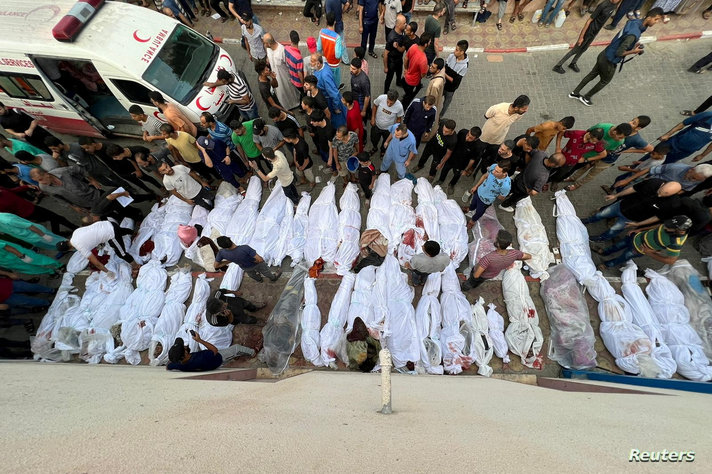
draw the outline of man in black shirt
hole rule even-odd
[[[23,112],[5,107],[4,104],[0,103],[0,125],[10,134],[19,139],[24,140],[30,144],[50,154],[51,152],[45,143],[45,139],[52,136],[49,132],[42,127],[38,125],[38,121]]]
[[[534,149],[538,149],[539,144],[539,140],[536,136],[518,135],[513,141],[514,145],[512,149],[511,163],[511,167],[508,172],[509,176],[513,175],[515,170],[522,171],[531,159],[531,154]]]
[[[419,40],[419,36],[415,34],[418,30],[418,23],[414,21],[410,21],[406,26],[404,33],[404,41],[403,45],[405,52],[414,44],[418,44]]]
[[[135,185],[149,194],[158,195],[147,186],[144,181],[155,185],[158,189],[162,189],[162,184],[156,183],[146,174],[143,173],[136,162],[137,157],[144,159],[150,155],[150,150],[142,146],[122,147],[113,143],[106,146],[106,154],[113,160],[111,164],[112,168],[119,176]]]
[[[285,142],[293,146],[295,171],[300,180],[298,184],[303,185],[309,183],[310,189],[313,189],[316,184],[312,169],[313,162],[310,156],[309,148],[304,138],[300,136],[293,130],[286,130],[283,135]]]
[[[403,55],[405,48],[405,37],[404,33],[406,28],[406,17],[402,14],[398,14],[396,18],[396,22],[393,30],[389,32],[386,41],[385,49],[383,57],[384,69],[386,76],[384,84],[384,93],[387,93],[389,89],[394,76],[396,79],[396,85],[400,86],[402,81]]]
[[[620,0],[605,0],[596,7],[596,8],[584,25],[581,31],[576,43],[573,48],[569,50],[553,68],[553,71],[562,74],[566,73],[562,66],[573,55],[573,59],[568,67],[575,72],[581,72],[576,63],[581,56],[590,46],[597,35],[614,12]]]
[[[255,324],[258,320],[253,316],[247,315],[246,312],[255,312],[267,305],[264,303],[254,304],[241,297],[241,292],[223,289],[219,289],[207,300],[206,307],[206,314],[208,323],[217,327],[223,327],[229,324]]]
[[[239,345],[235,344],[225,349],[219,350],[212,344],[202,339],[196,331],[191,330],[192,339],[207,349],[192,353],[190,349],[181,337],[177,337],[173,345],[170,349],[168,355],[170,362],[166,365],[166,370],[176,370],[188,372],[215,370],[224,363],[241,355],[246,355],[253,357],[256,351],[252,349]]]
[[[688,235],[692,235],[698,232],[712,220],[712,215],[709,208],[700,201],[689,197],[684,197],[680,195],[675,195],[658,203],[657,208],[653,216],[643,221],[628,223],[628,227],[633,227],[637,230],[642,230],[659,225],[659,223],[664,222],[678,215],[683,215],[691,219],[692,223],[692,227],[688,230]]]
[[[270,107],[269,112],[269,116],[273,121],[275,126],[281,131],[283,136],[287,130],[291,130],[303,137],[303,131],[298,121],[293,115],[275,107]]]
[[[455,134],[456,122],[450,119],[443,119],[436,134],[426,145],[414,171],[415,172],[422,170],[429,159],[432,155],[433,159],[428,174],[428,179],[432,181],[435,177],[439,165],[443,159],[448,160],[453,152],[457,143],[457,135]]]
[[[113,160],[106,154],[106,144],[93,138],[81,136],[77,143],[70,144],[68,159],[83,168],[88,175],[95,179],[104,186],[128,185],[124,180],[120,178],[111,165]]]
[[[329,144],[334,137],[335,133],[330,120],[325,115],[323,111],[315,110],[310,115],[310,122],[313,128],[313,137],[319,153],[325,164],[329,161],[329,156],[330,148]],[[334,161],[331,165],[335,168],[336,163]]]
[[[481,130],[478,126],[473,128],[460,130],[457,135],[457,142],[454,150],[447,159],[443,157],[442,162],[435,167],[442,170],[437,185],[442,185],[450,170],[453,170],[453,176],[448,185],[446,191],[448,195],[452,193],[463,171],[467,169],[471,169],[474,164],[480,161],[486,145],[479,138],[481,134]]]
[[[604,241],[612,239],[626,228],[627,224],[631,222],[643,222],[654,216],[659,210],[664,212],[670,208],[676,208],[678,196],[682,189],[680,183],[673,181],[667,181],[657,178],[652,178],[636,184],[618,193],[605,196],[606,201],[615,201],[610,205],[603,208],[588,218],[581,220],[586,225],[603,219],[616,218],[616,222],[602,234],[590,237],[590,241]]]
[[[538,150],[533,150],[531,154],[531,158],[530,162],[524,170],[516,176],[512,182],[511,191],[507,199],[500,204],[499,208],[507,212],[514,212],[514,205],[520,200],[528,196],[534,196],[542,192],[549,179],[551,171],[564,165],[566,160],[565,156],[561,153],[555,153],[548,157],[545,152]]]

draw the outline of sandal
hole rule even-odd
[[[663,23],[665,24],[669,23],[670,19],[670,17],[666,15],[665,15],[663,19]]]
[[[514,15],[510,17],[509,20],[510,23],[514,23],[515,19],[516,19]]]
[[[640,19],[642,15],[642,14],[640,10],[636,10],[634,13],[634,15],[636,19]]]
[[[378,58],[377,54],[373,51],[371,51],[367,54],[373,58]]]
[[[520,12],[517,17],[520,22],[524,20],[524,14]]]
[[[467,8],[468,4],[468,0],[464,0],[462,8]]]
[[[502,24],[503,23],[497,23],[496,25],[498,30],[500,30],[501,31],[503,27]]]
[[[626,17],[630,20],[635,19],[635,15],[634,12],[628,12],[626,15]]]
[[[451,26],[450,27],[451,31],[455,31],[457,28],[456,24],[454,23],[456,22],[452,22]]]
[[[482,14],[484,14],[486,11],[486,5],[482,1],[480,5],[480,9],[479,13]]]
[[[573,185],[570,185],[565,188],[567,192],[572,192],[578,189],[580,186],[575,184],[571,184]]]
[[[692,110],[684,110],[680,112],[681,115],[689,117],[694,115]]]
[[[712,10],[709,10],[709,9],[705,11],[702,14],[703,19],[708,20],[711,16],[712,18]]]

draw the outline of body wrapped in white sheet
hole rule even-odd
[[[703,349],[707,358],[712,360],[712,300],[707,290],[701,282],[700,275],[694,267],[686,260],[680,259],[673,264],[666,275],[680,290],[684,296],[684,303],[689,312],[691,325],[701,339]]]
[[[514,265],[505,271],[502,281],[502,286],[505,304],[509,318],[509,324],[505,332],[505,336],[510,350],[521,358],[522,364],[528,367],[540,369],[542,365],[542,357],[541,350],[543,343],[543,335],[539,325],[538,313],[530,296],[529,290],[524,277],[521,272],[521,262],[517,261]]]
[[[346,354],[346,344],[344,328],[346,324],[351,296],[355,280],[355,274],[351,273],[347,273],[342,279],[338,289],[331,302],[327,322],[321,330],[319,336],[321,352],[321,358],[324,364],[330,366],[335,367],[334,363],[337,356],[343,362],[348,364],[348,358]]]
[[[417,362],[420,357],[420,350],[415,319],[415,311],[413,306],[414,290],[408,283],[407,275],[401,271],[400,266],[396,258],[390,254],[387,254],[383,263],[376,272],[382,271],[386,273],[388,282],[387,293],[387,305],[388,309],[383,332],[385,346],[390,350],[394,368],[398,369],[405,366],[408,361]]]
[[[301,346],[303,357],[314,365],[318,367],[325,365],[322,359],[320,349],[320,337],[321,313],[317,305],[317,301],[318,295],[315,286],[315,279],[308,277],[304,279],[304,307],[302,311],[301,326]]]
[[[191,352],[195,352],[201,350],[201,346],[193,340],[189,330],[198,332],[204,319],[206,303],[210,293],[210,285],[206,278],[205,273],[201,273],[195,280],[193,295],[191,302],[187,310],[182,324],[176,334],[174,339],[171,343],[171,346],[177,337],[183,338],[184,343],[190,348]]]
[[[449,374],[458,374],[469,368],[473,361],[472,357],[463,353],[465,339],[460,332],[460,323],[471,318],[471,308],[467,299],[461,290],[460,283],[455,271],[455,267],[452,262],[442,273],[441,282],[441,291],[440,304],[442,312],[442,329],[440,339],[442,350],[444,370]]]
[[[461,333],[465,339],[465,344],[463,352],[473,358],[478,367],[478,374],[488,377],[492,375],[493,369],[489,366],[493,353],[493,343],[489,336],[489,332],[487,316],[484,307],[484,300],[480,297],[474,305],[471,305],[471,317],[469,321],[465,321],[461,323]]]
[[[547,269],[555,261],[553,254],[550,249],[546,230],[542,223],[539,215],[533,205],[530,197],[528,196],[517,202],[514,215],[514,222],[517,229],[517,237],[521,251],[529,254],[533,257],[526,261],[530,273],[533,278],[538,278],[541,280],[548,278]]]
[[[633,321],[646,334],[653,344],[651,356],[661,371],[657,374],[657,378],[671,378],[677,369],[677,365],[661,333],[659,324],[651,306],[637,282],[637,266],[633,260],[629,260],[623,269],[621,280],[622,284],[621,291],[630,308]]]
[[[269,265],[277,265],[276,261],[281,223],[284,217],[286,197],[283,191],[281,184],[277,181],[270,195],[257,216],[254,232],[249,244],[265,261]]]
[[[189,297],[192,287],[192,277],[190,271],[178,271],[171,276],[171,281],[168,289],[165,294],[165,303],[154,328],[149,347],[149,355],[150,365],[155,366],[166,364],[168,357],[168,352],[173,343],[185,316],[186,309],[185,302]],[[157,356],[155,353],[159,343],[161,346],[161,352]]]
[[[684,296],[676,286],[669,280],[651,269],[647,269],[644,275],[651,280],[645,290],[649,301],[658,322],[663,339],[668,346],[677,364],[677,373],[691,380],[706,382],[712,380],[712,367],[702,348],[702,341],[690,324],[689,312],[684,304]]]
[[[292,227],[291,240],[290,240],[287,252],[291,259],[291,266],[293,267],[298,263],[302,261],[304,256],[304,248],[306,244],[307,231],[308,227],[308,214],[311,201],[311,195],[306,192],[302,192],[300,200],[294,215]]]
[[[442,318],[441,306],[438,298],[441,286],[441,273],[430,273],[423,288],[421,297],[415,311],[416,326],[418,333],[418,338],[420,349],[420,358],[416,365],[416,369],[424,371],[430,374],[443,374],[442,357],[442,350],[440,346],[440,337]]]
[[[339,223],[339,240],[338,247],[334,263],[338,275],[346,275],[353,266],[354,262],[358,256],[360,248],[359,244],[361,223],[360,202],[355,183],[349,183],[344,191],[339,202],[341,210],[338,217]]]
[[[161,313],[165,299],[165,290],[167,274],[159,261],[153,259],[140,269],[136,282],[137,286],[120,309],[122,345],[104,356],[105,362],[116,363],[124,357],[132,365],[140,364],[141,359],[139,352],[148,349],[155,325]]]
[[[438,219],[441,242],[440,244],[443,251],[449,254],[456,267],[467,257],[468,249],[468,239],[465,216],[457,202],[448,198],[440,187],[436,186],[433,191],[438,215]]]
[[[226,235],[231,238],[234,244],[241,245],[249,243],[254,233],[258,213],[258,209],[262,194],[262,180],[257,176],[252,176],[249,181],[248,187],[246,191],[244,199],[240,202],[226,226]]]
[[[494,352],[496,356],[502,359],[503,363],[508,364],[510,360],[508,353],[508,346],[504,334],[504,318],[498,311],[497,313],[495,304],[491,303],[488,306],[488,310],[486,315],[488,321],[489,335],[492,342]]]
[[[310,266],[320,257],[327,263],[333,262],[336,256],[339,236],[338,233],[338,213],[335,201],[335,186],[331,183],[327,183],[321,192],[318,198],[313,203],[309,212],[309,217],[306,244],[304,250],[304,256],[307,264]]]

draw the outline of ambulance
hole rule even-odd
[[[149,91],[159,91],[167,101],[174,103],[192,120],[197,123],[201,112],[210,112],[221,118],[230,113],[225,88],[205,88],[203,82],[216,80],[218,70],[225,69],[235,73],[234,61],[224,50],[203,35],[173,19],[150,9],[114,1],[94,0],[0,0],[0,100],[5,106],[21,109],[37,119],[44,127],[61,133],[99,137],[112,135],[141,136],[140,126],[131,119],[127,109],[134,104],[141,106],[146,113],[162,118],[148,98]]]

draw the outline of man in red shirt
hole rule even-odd
[[[424,33],[418,41],[418,44],[412,44],[405,55],[404,66],[405,70],[403,86],[405,93],[402,104],[405,111],[412,100],[422,88],[421,79],[427,74],[429,66],[425,52],[425,50],[432,41],[430,33]]]
[[[563,166],[559,168],[551,174],[550,181],[556,183],[563,181],[567,176],[573,172],[575,167],[579,164],[583,164],[586,160],[583,155],[589,152],[603,153],[605,150],[605,142],[602,140],[604,132],[602,128],[595,128],[588,131],[582,130],[568,130],[564,132],[563,137],[569,139],[563,149],[560,148],[560,141],[557,142],[557,152],[561,152],[565,157],[566,160]],[[552,191],[555,190],[555,185],[552,185]]]
[[[359,153],[363,152],[364,146],[364,137],[365,133],[359,103],[355,100],[352,91],[345,91],[342,95],[342,102],[346,107],[347,111],[346,118],[346,126],[349,131],[353,131],[357,134],[359,141]]]
[[[45,208],[38,206],[31,202],[17,195],[27,188],[23,186],[11,189],[0,188],[0,212],[12,213],[18,216],[34,222],[50,222],[52,232],[59,235],[60,224],[72,231],[79,227],[63,217]]]

